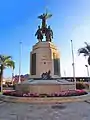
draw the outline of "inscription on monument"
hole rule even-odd
[[[56,57],[55,53],[53,53],[53,58],[54,70],[54,75],[56,75],[60,76],[60,59]]]
[[[31,75],[36,75],[36,53],[33,53],[31,57]]]

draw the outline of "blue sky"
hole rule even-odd
[[[84,46],[84,42],[87,41],[89,44],[90,36],[90,0],[32,0],[0,0],[0,54],[4,54],[11,55],[15,61],[16,63],[15,74],[18,74],[19,58],[19,42],[22,41],[22,68],[21,72],[22,74],[29,73],[29,69],[30,65],[29,66],[30,56],[30,52],[32,48],[32,44],[33,46],[37,41],[36,37],[34,35],[36,31],[37,27],[40,23],[40,20],[36,18],[39,15],[44,12],[45,12],[45,8],[47,7],[49,12],[53,14],[52,18],[48,20],[48,24],[50,24],[52,28],[54,33],[54,37],[53,41],[58,48],[60,52],[61,58],[61,73],[63,77],[64,75],[64,71],[66,72],[66,76],[72,76],[72,63],[71,48],[70,41],[72,38],[74,46],[76,72],[76,76],[87,76],[87,72],[85,66],[87,63],[86,59],[84,57],[80,56],[77,55],[77,49]],[[11,69],[7,69],[4,73],[4,76],[11,76]]]

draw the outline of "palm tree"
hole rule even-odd
[[[3,77],[3,73],[4,69],[9,67],[13,69],[15,68],[15,64],[14,61],[13,61],[11,56],[1,55],[0,56],[0,81],[1,93],[3,89],[2,87]]]
[[[88,63],[90,66],[90,46],[86,41],[85,44],[86,46],[82,48],[78,49],[79,56],[81,54],[82,54],[86,57],[88,57]]]

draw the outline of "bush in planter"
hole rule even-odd
[[[47,94],[39,94],[39,97],[47,97]]]
[[[88,83],[84,83],[85,88],[88,89],[89,89],[89,84]]]
[[[47,97],[51,97],[53,95],[51,94],[47,94]]]
[[[76,88],[79,89],[85,89],[85,85],[84,87],[83,83],[76,83]]]
[[[89,89],[89,84],[87,83],[76,83],[76,88],[79,89]]]

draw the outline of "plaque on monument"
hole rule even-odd
[[[60,75],[60,59],[55,56],[55,53],[53,53],[53,58],[54,70],[54,75]]]
[[[33,53],[31,57],[31,64],[32,62],[31,67],[31,75],[36,75],[36,53]]]

